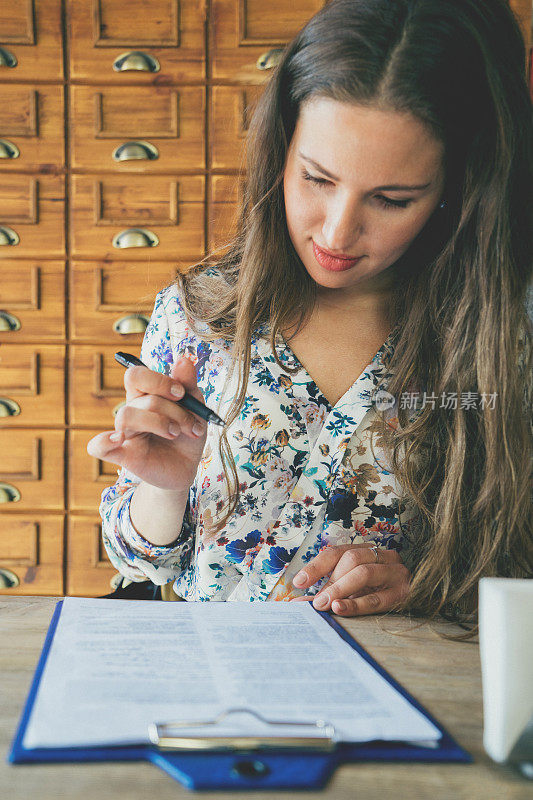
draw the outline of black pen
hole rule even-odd
[[[208,422],[212,422],[220,426],[225,426],[224,420],[198,400],[190,394],[186,392],[183,398],[175,402]],[[120,364],[126,367],[135,366],[143,366],[149,368],[141,360],[134,355],[123,352],[117,352],[114,357]]]

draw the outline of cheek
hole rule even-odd
[[[416,237],[420,232],[429,218],[427,211],[421,212],[414,214],[408,218],[405,212],[397,211],[399,212],[391,211],[389,213],[392,219],[387,225],[380,225],[379,236],[376,236],[374,240],[379,250],[386,250],[406,248]],[[395,214],[398,214],[395,220]]]
[[[296,181],[286,177],[284,184],[284,190],[285,210],[288,228],[291,234],[300,235],[306,232],[320,216],[316,201],[312,201],[307,197],[306,193]]]

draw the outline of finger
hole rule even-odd
[[[393,570],[397,569],[397,565],[388,565],[364,563],[357,566],[338,580],[329,586],[327,590],[323,589],[316,595],[313,605],[321,610],[330,609],[332,601],[339,599],[344,599],[368,587],[376,587],[391,586],[394,580]]]
[[[353,547],[345,551],[331,574],[329,581],[329,585],[337,581],[351,570],[362,564],[367,563],[373,564],[378,563],[384,564],[391,563],[401,563],[400,559],[396,551],[379,548],[379,560],[376,560],[376,555],[370,546],[356,548],[352,546]],[[327,588],[324,585],[323,589]]]
[[[313,600],[314,596],[313,595],[309,596],[307,595],[303,595],[305,596],[301,596],[293,598],[288,602],[308,601],[309,602]]]
[[[315,583],[321,578],[331,573],[344,552],[353,545],[346,545],[344,546],[327,546],[315,557],[306,564],[304,569],[300,570],[293,578],[293,585],[299,588],[305,588]]]
[[[356,616],[383,613],[389,610],[404,599],[407,593],[404,587],[401,588],[396,587],[384,589],[365,595],[356,599],[351,598],[340,600],[335,600],[331,609],[334,613],[343,616]]]
[[[162,419],[167,421],[170,433],[177,435],[184,433],[194,438],[200,438],[205,432],[205,422],[179,405],[157,395],[144,395],[125,404],[123,417],[127,417],[128,409],[134,408],[160,415]],[[121,417],[118,425],[115,419],[116,427],[124,430],[127,436],[128,421],[122,423]],[[177,423],[173,427],[172,423]]]
[[[173,365],[170,372],[170,377],[184,386],[185,390],[203,402],[203,395],[197,384],[197,372],[196,367],[192,360],[186,356],[180,356]]]
[[[172,367],[169,375],[155,371],[143,366],[133,366],[128,368],[124,375],[124,383],[126,390],[127,402],[144,394],[158,395],[175,402],[184,396],[186,390],[199,399],[203,397],[197,386],[196,377],[196,368],[188,358],[182,357]]]
[[[86,447],[88,454],[96,458],[118,464],[119,462],[114,460],[113,456],[117,455],[121,448],[124,438],[122,434],[120,439],[113,441],[110,437],[116,434],[116,431],[106,431],[96,435],[88,442]]]
[[[196,424],[197,420],[189,416],[184,420],[173,419],[164,414],[138,407],[132,404],[127,404],[120,408],[115,417],[115,427],[117,432],[121,432],[128,438],[139,433],[151,433],[165,439],[172,440],[183,434],[195,439],[200,438],[193,429]],[[150,397],[145,403],[157,405]]]

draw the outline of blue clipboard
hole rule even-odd
[[[402,695],[432,723],[438,728],[442,735],[437,748],[427,748],[405,743],[378,741],[366,743],[338,743],[333,750],[322,752],[295,748],[240,751],[166,751],[154,745],[24,749],[22,742],[50,648],[60,616],[63,600],[56,605],[22,715],[6,760],[11,764],[108,761],[149,761],[161,768],[187,788],[198,790],[259,789],[322,789],[339,764],[358,761],[399,761],[472,763],[473,759],[424,708],[373,659],[336,621],[328,612],[318,612],[338,634]]]

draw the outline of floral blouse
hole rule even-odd
[[[411,527],[417,515],[413,505],[400,495],[392,472],[386,466],[372,395],[379,376],[384,374],[394,347],[395,331],[391,333],[369,364],[333,408],[280,334],[275,346],[282,365],[299,368],[297,373],[288,373],[277,364],[269,344],[267,326],[260,327],[252,337],[251,366],[245,403],[238,418],[230,425],[228,436],[240,482],[240,502],[224,529],[213,535],[207,528],[224,504],[226,486],[218,445],[221,428],[209,423],[206,445],[189,498],[182,527],[176,540],[168,546],[157,546],[147,541],[132,525],[129,512],[131,497],[140,479],[122,467],[115,484],[103,491],[100,508],[104,546],[112,563],[123,576],[136,582],[147,579],[160,586],[172,581],[175,593],[186,600],[285,600],[318,591],[325,579],[306,592],[291,585],[294,575],[326,546],[366,542],[401,551],[405,531]],[[230,342],[222,338],[208,344],[190,330],[174,284],[158,293],[141,348],[141,358],[151,369],[168,374],[174,360],[185,354],[196,364],[198,384],[208,406],[224,417],[235,394],[238,375],[229,375],[231,360]],[[397,426],[397,403],[385,412],[387,425]]]

